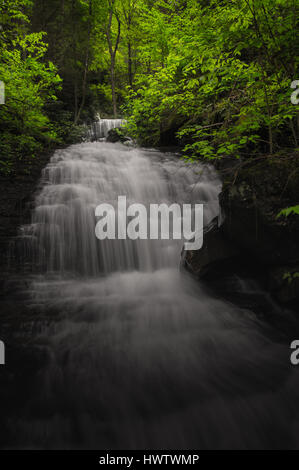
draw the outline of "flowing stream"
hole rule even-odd
[[[93,122],[89,131],[89,136],[91,140],[98,140],[107,137],[109,130],[123,126],[124,120],[120,119],[97,119],[99,120]]]
[[[96,240],[94,207],[103,202],[115,204],[119,195],[127,195],[128,202],[151,203],[204,203],[204,219],[206,224],[219,213],[218,200],[221,183],[215,171],[208,166],[186,164],[175,155],[102,142],[89,142],[57,151],[44,171],[39,192],[36,197],[31,224],[22,228],[23,237],[36,271],[30,278],[27,302],[31,310],[38,313],[39,326],[32,339],[47,358],[35,374],[23,407],[8,425],[12,446],[31,448],[158,449],[265,448],[296,447],[298,416],[296,397],[299,385],[298,374],[290,367],[288,345],[274,337],[253,313],[214,297],[200,284],[179,270],[182,242],[177,240]]]

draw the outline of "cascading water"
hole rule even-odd
[[[97,121],[93,122],[93,123],[89,132],[89,138],[92,140],[99,140],[99,139],[107,137],[109,130],[119,127],[121,127],[124,125],[125,121],[121,119],[100,119],[100,117]]]
[[[151,203],[174,202],[185,203],[204,202],[205,224],[218,214],[218,195],[221,185],[216,173],[208,166],[189,166],[175,156],[148,150],[126,148],[122,145],[95,142],[76,145],[56,152],[44,171],[41,190],[36,198],[32,224],[24,229],[27,238],[31,239],[32,254],[40,272],[31,283],[31,306],[44,320],[35,340],[47,355],[47,360],[36,376],[26,405],[13,423],[11,432],[19,446],[40,448],[151,449],[256,448],[296,445],[296,388],[299,379],[289,370],[288,351],[267,335],[254,315],[213,297],[198,283],[180,273],[178,269],[182,242],[175,240],[114,240],[98,241],[95,236],[95,207],[104,201],[115,205],[118,195],[127,195],[128,202]]]
[[[57,151],[43,173],[44,186],[37,198],[32,224],[24,228],[24,235],[32,236],[40,265],[48,271],[67,272],[77,272],[85,276],[95,276],[121,270],[151,270],[178,265],[182,243],[177,241],[156,241],[104,240],[99,242],[95,236],[95,207],[101,203],[116,203],[119,195],[126,196],[128,204],[136,202],[146,205],[177,202],[181,204],[196,201],[205,202],[204,221],[208,222],[219,213],[218,196],[221,185],[211,168],[187,166],[174,157],[163,158],[153,152],[147,152],[106,143],[88,143]]]

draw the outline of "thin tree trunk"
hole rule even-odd
[[[74,122],[75,122],[78,111],[78,93],[77,78],[75,78],[74,89]]]
[[[89,58],[90,44],[91,28],[92,6],[92,0],[89,0],[89,17],[88,32],[87,49],[86,47],[85,63],[83,79],[82,84],[82,97],[79,109],[78,110],[75,115],[74,125],[75,123],[75,126],[78,122],[85,104],[86,97],[86,93],[87,77],[89,66]]]
[[[121,27],[121,22],[116,14],[116,18],[118,23],[118,29],[116,41],[113,48],[111,33],[112,19],[115,12],[113,11],[114,1],[111,4],[111,8],[110,10],[108,26],[106,30],[106,35],[109,48],[110,58],[110,66],[111,88],[112,93],[113,113],[115,119],[117,116],[117,99],[116,94],[115,71],[115,64],[116,52],[117,52],[120,39]]]
[[[111,78],[111,84],[112,94],[113,112],[114,118],[117,118],[117,103],[115,85],[115,63],[114,58],[111,58],[111,72],[110,70]]]
[[[130,40],[128,43],[128,78],[130,87],[134,86],[133,85],[133,79],[132,62],[132,48]]]
[[[75,126],[78,122],[80,118],[82,110],[83,110],[85,104],[86,94],[87,75],[88,71],[88,65],[89,55],[87,51],[84,73],[82,85],[82,97],[79,109],[78,110],[76,113],[74,122]]]

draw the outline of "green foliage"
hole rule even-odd
[[[43,61],[48,46],[43,42],[44,33],[27,33],[28,18],[24,13],[25,7],[29,7],[31,2],[25,1],[12,2],[7,0],[1,7],[1,16],[2,28],[0,32],[1,40],[0,78],[5,84],[5,104],[0,106],[0,129],[1,133],[0,142],[1,165],[0,170],[9,173],[20,158],[27,156],[33,156],[43,147],[56,139],[57,135],[45,112],[46,104],[56,99],[54,92],[59,88],[61,80],[57,73],[56,67],[52,63]],[[11,17],[18,21],[14,23],[10,21]],[[18,22],[21,21],[21,27]]]
[[[1,24],[0,39],[0,79],[6,83],[6,105],[0,107],[1,153],[1,166],[8,172],[20,156],[33,154],[52,142],[72,141],[80,138],[83,129],[76,125],[90,122],[97,113],[104,117],[115,115],[121,110],[128,122],[127,127],[129,133],[144,145],[157,145],[172,139],[181,145],[187,159],[203,158],[213,160],[224,158],[241,158],[262,153],[277,154],[281,149],[298,147],[298,107],[291,103],[291,82],[297,78],[298,62],[295,46],[298,42],[298,33],[295,3],[291,0],[175,0],[50,0],[5,0],[0,3]]]
[[[284,272],[283,279],[286,280],[287,280],[288,284],[291,284],[294,280],[299,278],[299,272],[289,273],[291,272],[286,272],[285,274]]]
[[[296,206],[293,206],[286,208],[282,210],[278,213],[277,218],[283,216],[288,217],[288,216],[293,214],[294,215],[299,215],[299,205],[294,205]]]
[[[298,62],[295,52],[296,34],[296,11],[291,0],[266,0],[212,1],[208,3],[203,1],[191,0],[187,2],[154,2],[151,9],[143,9],[143,31],[147,32],[147,44],[139,46],[140,58],[145,61],[150,57],[151,63],[136,75],[134,93],[129,93],[125,110],[129,119],[129,126],[136,137],[146,143],[158,143],[162,132],[179,123],[177,137],[185,147],[184,151],[188,158],[202,157],[212,159],[228,156],[239,158],[248,153],[267,152],[272,153],[282,147],[296,147],[298,141],[296,120],[297,110],[290,100],[291,91],[290,85],[296,74]],[[163,37],[163,48],[159,34],[158,29]],[[149,37],[150,30],[157,32]],[[148,47],[154,52],[151,58]]]

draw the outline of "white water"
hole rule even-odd
[[[109,130],[112,129],[123,126],[125,122],[124,120],[120,119],[99,119],[93,123],[90,130],[89,137],[93,140],[98,140],[102,138],[107,137]]]
[[[288,351],[265,336],[255,316],[214,298],[198,283],[178,271],[182,242],[175,241],[163,242],[98,241],[95,236],[94,207],[103,202],[115,203],[118,195],[126,195],[130,202],[205,202],[205,223],[219,213],[217,198],[221,184],[212,168],[187,166],[176,157],[138,149],[129,149],[119,144],[87,143],[57,151],[44,172],[41,190],[37,197],[32,225],[24,230],[34,243],[37,264],[43,272],[31,286],[32,308],[37,307],[47,321],[36,341],[48,352],[48,364],[39,373],[26,414],[14,424],[14,430],[21,437],[23,446],[44,448],[147,449],[257,448],[294,444],[296,421],[289,424],[296,408],[295,396],[298,379],[289,373]]]
[[[182,241],[135,241],[125,240],[113,241],[107,240],[99,242],[95,236],[95,207],[101,203],[109,203],[117,207],[117,196],[126,196],[128,204],[135,202],[142,203],[147,206],[151,203],[188,203],[201,202],[205,203],[204,218],[206,224],[219,213],[218,196],[221,185],[211,168],[187,166],[175,156],[164,157],[156,152],[147,152],[136,149],[129,149],[122,145],[112,145],[108,143],[87,143],[57,151],[43,173],[44,187],[37,197],[32,224],[23,230],[26,234],[34,237],[38,253],[38,263],[48,271],[69,272],[78,272],[84,276],[97,276],[101,273],[109,273],[114,271],[135,269],[146,270],[178,266],[182,245]]]

